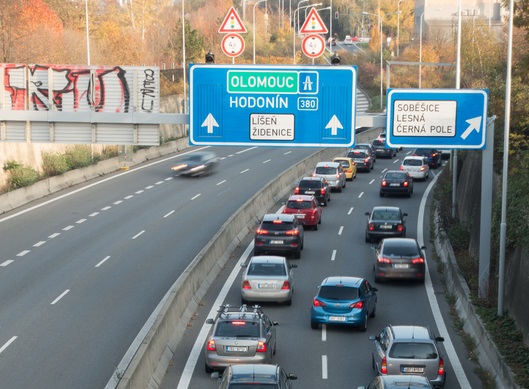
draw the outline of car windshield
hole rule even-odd
[[[336,172],[336,168],[334,167],[322,166],[316,168],[316,174],[329,175],[335,174]]]
[[[288,201],[287,204],[287,208],[296,209],[310,209],[311,207],[311,202],[307,201],[297,201],[293,200],[295,201]]]
[[[372,217],[372,219],[377,220],[400,220],[398,212],[392,211],[374,211]]]
[[[403,161],[403,165],[412,166],[422,166],[422,161],[417,159],[406,159]]]
[[[220,337],[259,337],[260,333],[260,327],[258,322],[251,321],[237,320],[231,321],[220,321],[217,326],[215,336]]]
[[[286,271],[284,265],[280,263],[252,263],[249,268],[247,274],[253,276],[282,276],[286,275]]]
[[[262,228],[267,230],[280,231],[288,231],[293,229],[293,224],[288,222],[275,223],[270,221],[271,222],[263,222],[262,224]]]
[[[333,300],[353,300],[358,299],[359,295],[359,289],[355,288],[343,286],[321,286],[318,296],[322,298]]]
[[[313,181],[304,181],[300,182],[299,186],[305,188],[317,189],[321,188],[321,181],[317,181],[315,180]]]
[[[201,155],[189,155],[186,160],[189,161],[193,161],[198,162],[202,160],[203,158],[203,156]]]
[[[437,359],[437,354],[434,345],[430,343],[421,343],[409,342],[411,343],[397,342],[399,343],[394,343],[388,355],[392,358],[415,359]]]

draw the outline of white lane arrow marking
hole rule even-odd
[[[336,116],[334,114],[326,126],[325,129],[327,129],[331,128],[331,135],[337,136],[337,129],[343,129],[343,127],[342,125]]]
[[[479,133],[480,132],[481,122],[482,117],[480,116],[481,117],[477,117],[470,119],[466,120],[466,121],[469,125],[469,126],[464,132],[461,136],[461,138],[465,140],[470,134],[474,130]]]
[[[218,123],[216,121],[211,113],[210,112],[202,124],[201,126],[203,127],[207,126],[207,133],[211,134],[212,132],[213,134],[213,127],[219,127]]]

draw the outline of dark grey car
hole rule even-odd
[[[197,176],[206,175],[214,173],[218,163],[218,158],[215,153],[207,151],[201,151],[188,154],[178,160],[176,165],[170,168],[175,172],[175,175],[192,176]]]
[[[413,279],[424,283],[425,275],[425,265],[424,246],[421,247],[415,239],[409,238],[386,238],[381,240],[377,246],[374,246],[374,255],[375,259],[373,268],[375,272],[375,282],[379,282],[384,279]]]

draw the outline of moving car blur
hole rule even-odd
[[[201,151],[188,154],[178,159],[176,165],[170,168],[175,172],[175,175],[194,176],[206,175],[214,173],[218,163],[218,158],[215,153],[207,151]]]

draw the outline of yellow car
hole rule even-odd
[[[341,164],[346,175],[346,179],[350,181],[356,178],[357,170],[356,164],[355,163],[352,158],[346,157],[336,157],[338,158],[334,158],[333,162],[337,162]]]

